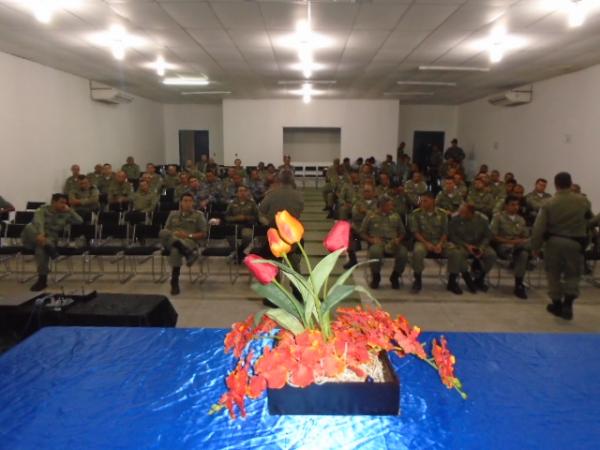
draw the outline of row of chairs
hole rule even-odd
[[[162,227],[156,224],[138,223],[134,225],[126,224],[91,224],[71,225],[61,238],[57,249],[59,257],[51,262],[53,278],[56,282],[75,274],[74,261],[79,257],[81,264],[81,273],[88,284],[105,275],[105,258],[112,265],[116,265],[116,273],[120,282],[125,283],[139,273],[138,266],[150,260],[152,279],[156,283],[165,281],[168,277],[166,258],[169,252],[162,248],[159,241],[159,233]],[[217,258],[224,259],[228,264],[229,278],[233,283],[239,275],[239,265],[235,264],[243,227],[235,225],[210,225],[204,245],[199,249],[199,273],[195,276],[191,268],[189,272],[191,281],[205,280],[211,273],[210,260]],[[34,256],[34,251],[23,246],[20,239],[25,224],[7,224],[4,234],[0,239],[0,264],[4,269],[0,277],[15,275],[20,282],[27,282],[36,274],[28,274],[25,269],[28,257]],[[267,227],[254,225],[251,247],[260,245],[259,239],[265,239]],[[92,261],[96,261],[98,270],[93,272]],[[60,272],[59,265],[64,263],[66,271]]]

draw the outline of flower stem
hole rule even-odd
[[[298,308],[297,301],[290,293],[290,292],[283,287],[275,278],[273,282],[288,298],[294,306],[299,315],[302,322],[305,328],[309,326],[310,325],[306,323],[304,319],[304,315],[302,310]]]

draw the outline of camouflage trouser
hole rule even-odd
[[[531,248],[529,242],[524,245],[515,246],[503,245],[499,245],[495,248],[499,258],[512,261],[514,267],[513,271],[515,276],[521,278],[525,276],[527,267],[531,252]]]
[[[250,227],[242,227],[238,224],[238,229],[241,228],[240,236],[241,242],[238,247],[238,250],[240,253],[249,245],[252,240],[253,234],[253,229]],[[235,248],[235,239],[232,235],[231,237],[227,237],[227,240],[231,248]]]
[[[418,274],[423,273],[425,266],[425,259],[429,252],[428,251],[423,243],[419,242],[415,242],[412,254],[412,263],[413,271]],[[444,246],[440,255],[443,258],[447,257],[447,251],[446,246]]]
[[[327,207],[331,209],[333,207],[335,200],[335,186],[330,183],[326,183],[322,189],[323,198],[325,203]]]
[[[34,251],[34,257],[38,275],[47,275],[49,272],[49,265],[50,257],[46,249],[37,244],[36,239],[39,233],[32,224],[28,224],[24,229],[21,238],[24,247]],[[57,246],[57,240],[48,238],[48,245],[53,246]]]
[[[349,220],[351,219],[352,211],[352,205],[344,204],[346,203],[342,203],[339,205],[338,212],[338,219],[341,220]]]
[[[469,268],[468,261],[469,254],[464,246],[457,246],[449,243],[447,252],[448,254],[448,272],[451,274],[456,274],[468,271]],[[486,246],[481,248],[482,252],[480,259],[483,270],[486,274],[492,269],[496,259],[496,254],[491,247]]]
[[[368,247],[368,259],[375,259],[378,261],[370,264],[372,272],[377,273],[381,271],[383,256],[389,256],[394,257],[394,266],[393,270],[399,274],[402,274],[408,261],[408,251],[403,245],[390,242],[387,242],[383,244],[373,244]]]
[[[548,286],[548,293],[551,299],[556,300],[561,300],[563,296],[568,295],[577,297],[579,294],[579,283],[583,267],[583,254],[580,244],[572,239],[557,237],[551,237],[546,243],[544,251],[544,257]]]
[[[190,239],[183,239],[175,237],[172,231],[164,229],[159,232],[160,241],[163,246],[169,253],[168,259],[169,263],[173,267],[181,267],[182,263],[182,256],[180,250],[172,246],[176,242],[181,242],[187,250],[193,251],[197,249],[197,244],[194,240]]]

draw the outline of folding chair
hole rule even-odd
[[[113,257],[108,261],[112,264],[116,264],[119,282],[124,283],[131,279],[132,274],[126,274],[125,259],[124,252],[128,245],[128,225],[114,225],[106,223],[98,226],[99,229],[97,241],[89,247],[87,254],[89,255],[87,269],[88,277],[87,282],[91,283],[105,274],[103,257]],[[99,268],[99,272],[92,276],[92,259],[96,260]],[[123,263],[123,270],[121,270],[121,263]]]
[[[14,273],[20,283],[24,283],[36,277],[35,273],[27,278],[25,275],[25,256],[34,256],[34,251],[23,246],[21,240],[21,235],[26,224],[6,224],[5,234],[0,246],[0,260],[5,269],[2,275],[3,278]],[[15,270],[13,271],[10,267],[10,261],[15,261]]]
[[[131,236],[132,243],[124,251],[125,258],[130,261],[132,269],[131,274],[135,277],[139,265],[149,260],[152,262],[152,280],[156,283],[164,282],[169,277],[165,275],[165,265],[164,258],[162,254],[159,239],[160,226],[137,223],[133,228],[133,232]],[[157,276],[156,265],[157,256],[160,260],[160,271]]]
[[[97,220],[97,224],[100,226],[106,225],[113,226],[119,225],[121,222],[121,213],[116,211],[101,211],[98,215]]]
[[[237,254],[238,244],[238,225],[211,225],[209,228],[206,246],[200,253],[200,263],[201,273],[206,279],[210,274],[210,260],[214,258],[219,258],[224,260],[228,264],[229,274],[229,280],[234,283],[239,275],[239,265],[235,275],[233,272],[233,263]],[[203,270],[204,264],[206,264],[206,271]],[[234,245],[230,245],[230,240],[233,241]]]
[[[158,226],[163,229],[165,225],[169,215],[171,211],[155,211],[152,216],[152,224]]]
[[[124,214],[124,220],[128,225],[133,226],[140,224],[146,224],[148,221],[148,216],[145,212],[139,211],[130,211]]]
[[[218,203],[211,203],[210,206],[208,217],[210,219],[216,218],[217,219],[223,220],[225,216],[225,213],[227,209],[228,204]]]
[[[44,205],[45,205],[45,202],[29,201],[26,204],[26,210],[35,210]]]
[[[28,224],[32,222],[34,217],[34,211],[17,211],[15,214],[14,220],[14,224]]]

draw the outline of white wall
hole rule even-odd
[[[300,99],[286,100],[238,100],[228,99],[223,101],[224,164],[231,164],[237,155],[247,164],[255,164],[260,161],[278,163],[282,160],[283,127],[341,127],[341,156],[353,158],[372,155],[381,161],[387,153],[394,153],[397,146],[398,128],[398,102],[390,100],[314,100],[309,104],[304,104]]]
[[[223,163],[223,110],[221,104],[170,104],[164,106],[164,127],[165,157],[168,162],[179,163],[179,130],[209,130],[209,147],[211,156],[219,163]]]
[[[335,159],[340,157],[341,143],[341,130],[329,128],[285,128],[283,135],[283,153],[291,156],[292,160],[301,163],[329,163]]]
[[[88,80],[56,70],[4,53],[0,53],[0,144],[2,159],[0,166],[0,194],[20,208],[24,208],[26,201],[31,200],[49,201],[50,194],[61,190],[65,178],[70,175],[69,167],[74,163],[78,163],[84,172],[92,171],[95,163],[107,162],[120,166],[128,155],[134,156],[138,162],[143,163],[149,160],[163,161],[163,118],[161,105],[142,98],[137,98],[130,104],[112,106],[93,102],[90,98]]]
[[[398,142],[405,142],[406,146],[405,153],[412,157],[414,132],[417,131],[441,131],[445,132],[445,147],[448,147],[451,140],[457,135],[458,129],[458,109],[456,106],[442,105],[402,105],[401,103],[399,113],[399,127]]]
[[[478,164],[486,163],[502,172],[513,171],[517,179],[529,192],[536,178],[543,177],[550,181],[557,172],[565,170],[570,172],[575,182],[581,185],[583,190],[597,207],[600,203],[600,184],[597,180],[600,157],[599,149],[600,145],[600,65],[581,71],[533,84],[534,98],[531,104],[512,108],[492,106],[484,99],[461,105],[459,109],[459,140],[466,152],[474,152]]]

